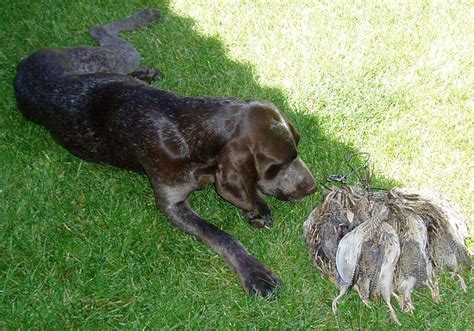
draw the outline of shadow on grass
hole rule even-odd
[[[344,156],[359,152],[351,146],[329,138],[319,124],[318,111],[323,109],[324,105],[319,109],[315,109],[310,113],[301,111],[290,106],[284,92],[280,89],[261,85],[256,79],[255,71],[251,64],[238,61],[230,58],[226,49],[222,42],[216,37],[201,36],[195,29],[195,24],[192,19],[178,16],[165,9],[165,14],[163,20],[152,27],[152,31],[144,32],[157,47],[141,51],[144,64],[155,66],[159,68],[163,74],[163,80],[153,85],[157,87],[176,91],[184,95],[203,96],[229,96],[245,99],[260,99],[272,102],[291,119],[302,135],[302,139],[299,146],[299,152],[314,174],[319,183],[326,182],[327,177],[338,172],[344,162]],[[393,186],[395,182],[390,179],[381,177],[375,172],[373,178],[373,186],[385,188]],[[133,42],[134,34],[130,34],[126,37]],[[360,165],[361,160],[356,158],[355,165]],[[320,185],[318,193],[322,192],[324,186]]]
[[[162,215],[156,216],[151,192],[144,177],[105,166],[84,164],[54,143],[45,131],[30,123],[23,122],[19,113],[11,103],[6,118],[16,123],[18,131],[13,125],[6,134],[16,142],[8,152],[13,158],[17,147],[26,156],[19,162],[33,174],[31,184],[17,174],[16,183],[4,174],[5,192],[21,192],[27,189],[22,197],[10,195],[10,207],[5,206],[5,213],[11,220],[4,233],[5,237],[14,238],[15,243],[4,250],[5,263],[16,263],[19,267],[12,272],[12,279],[25,279],[27,274],[22,265],[25,260],[31,260],[47,278],[50,268],[56,268],[57,277],[49,280],[55,300],[64,304],[64,312],[53,312],[69,326],[84,326],[87,320],[104,321],[104,317],[93,315],[100,310],[110,310],[109,322],[127,320],[127,306],[117,308],[124,316],[113,317],[116,301],[137,300],[136,312],[148,312],[150,298],[136,299],[146,287],[152,296],[165,303],[173,301],[157,287],[162,285],[169,288],[187,280],[187,276],[175,276],[196,270],[203,278],[194,278],[188,288],[196,297],[198,302],[206,302],[205,293],[201,299],[194,286],[218,292],[224,291],[206,278],[208,269],[227,270],[223,263],[215,267],[215,256],[167,223]],[[193,20],[173,14],[165,0],[157,3],[127,5],[120,13],[109,13],[107,3],[100,4],[92,14],[98,24],[119,19],[146,6],[156,7],[163,11],[164,18],[153,27],[125,35],[127,39],[136,45],[143,58],[142,64],[160,68],[164,79],[154,85],[186,95],[205,96],[229,96],[247,99],[264,99],[272,102],[286,114],[302,135],[299,151],[319,182],[324,182],[326,177],[338,171],[345,155],[357,152],[354,148],[327,137],[319,124],[316,108],[311,114],[290,108],[284,93],[278,89],[258,84],[252,66],[230,58],[223,44],[218,38],[201,36],[195,29]],[[319,201],[323,188],[320,184],[318,193],[297,204],[284,203],[271,199],[270,206],[274,210],[275,226],[268,232],[250,229],[236,209],[220,199],[211,188],[193,195],[190,203],[205,218],[239,238],[255,255],[277,272],[295,280],[300,278],[289,269],[279,270],[279,265],[292,263],[292,254],[298,262],[307,261],[307,266],[294,266],[295,272],[313,270],[309,263],[301,236],[303,221]],[[227,281],[223,287],[241,294],[236,277],[224,270]],[[389,187],[395,185],[392,181],[374,174],[374,186]],[[125,268],[137,267],[137,273],[122,275],[116,261]],[[49,192],[48,183],[55,183],[51,193],[40,199],[35,195],[36,191]],[[25,54],[32,51],[27,39],[19,43]],[[139,283],[138,288],[124,289],[122,283],[130,285],[129,277]],[[33,279],[25,287],[41,292],[40,286]],[[30,298],[24,297],[22,302],[25,306],[37,304]],[[94,44],[84,31],[82,35],[85,44]],[[42,158],[44,163],[35,166],[34,160]],[[30,31],[28,38],[35,40],[35,31]],[[7,298],[13,299],[18,290],[14,293],[7,293]],[[176,311],[177,317],[186,318],[185,314]],[[26,223],[19,226],[15,216]],[[33,204],[42,204],[36,213]],[[69,306],[67,294],[74,299]],[[145,210],[144,214],[134,215],[141,209]],[[24,321],[29,317],[15,315]],[[24,201],[29,198],[31,193],[31,205]],[[155,287],[149,284],[150,280],[156,281]],[[50,177],[43,185],[42,178]],[[77,263],[86,271],[78,270]],[[115,278],[118,285],[110,284]],[[150,319],[151,326],[157,322]],[[13,79],[14,70],[9,71]]]

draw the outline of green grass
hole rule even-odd
[[[3,1],[0,12],[0,194],[0,329],[108,328],[301,329],[395,328],[381,301],[368,310],[353,292],[343,300],[335,317],[329,306],[337,291],[309,262],[301,230],[303,221],[320,200],[322,190],[297,205],[270,200],[276,225],[269,231],[258,231],[248,226],[237,210],[220,199],[211,188],[193,195],[191,204],[204,217],[237,237],[256,256],[282,277],[285,287],[273,301],[246,296],[233,272],[211,250],[171,226],[155,209],[152,193],[144,176],[81,161],[56,144],[46,130],[23,119],[17,109],[11,85],[19,58],[41,47],[94,44],[87,32],[89,27],[119,19],[147,6],[161,8],[166,15],[158,25],[125,36],[141,51],[144,64],[161,68],[164,79],[155,85],[189,95],[223,95],[270,100],[280,107],[296,125],[303,135],[300,151],[319,181],[337,171],[345,153],[369,151],[373,159],[376,185],[387,187],[394,185],[427,187],[443,191],[459,204],[469,223],[472,249],[474,228],[474,142],[474,7],[470,2],[382,1],[373,2],[259,1],[127,1],[126,6],[115,1],[9,1]],[[426,290],[415,293],[415,314],[398,314],[405,329],[469,329],[474,323],[472,272],[466,276],[470,291],[464,294],[457,283],[445,277],[441,281],[443,303],[435,306]]]

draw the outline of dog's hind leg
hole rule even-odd
[[[159,70],[154,68],[150,68],[144,67],[146,68],[137,69],[127,75],[129,75],[145,82],[150,83],[154,81],[157,81],[161,79],[161,74]]]
[[[143,69],[137,70],[140,62],[140,56],[137,50],[132,44],[118,36],[121,32],[128,31],[133,31],[151,24],[157,21],[161,16],[160,11],[153,9],[145,9],[122,20],[95,27],[90,29],[90,35],[100,44],[100,49],[113,51],[108,54],[109,60],[107,64],[109,67],[107,71],[124,74],[129,74],[142,80],[149,81],[155,78],[159,77],[159,72],[154,69]]]

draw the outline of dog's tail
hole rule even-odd
[[[133,31],[150,25],[157,21],[161,16],[160,10],[147,8],[137,13],[118,21],[91,28],[90,31],[91,36],[102,46],[111,46],[115,44],[118,38],[117,37],[121,32],[128,31]]]

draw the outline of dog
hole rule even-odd
[[[237,273],[246,292],[267,296],[271,294],[281,285],[281,279],[250,254],[238,240],[202,219],[191,209],[186,200],[191,193],[213,183],[220,196],[242,210],[250,222],[258,226],[269,226],[272,220],[271,212],[261,194],[274,196],[278,199],[296,201],[316,191],[316,182],[307,167],[296,152],[300,134],[274,104],[257,100],[239,100],[231,98],[188,97],[150,86],[147,82],[159,74],[155,69],[139,69],[140,56],[132,44],[118,37],[121,32],[135,30],[149,25],[160,19],[160,10],[146,9],[122,20],[93,28],[89,31],[100,47],[45,48],[38,51],[20,61],[14,85],[18,107],[27,119],[44,126],[71,153],[87,161],[106,164],[146,174],[153,189],[157,208],[177,227],[196,237],[220,255]]]

